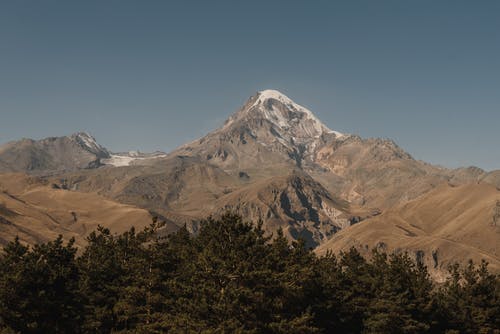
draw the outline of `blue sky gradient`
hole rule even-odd
[[[37,138],[70,134],[82,130],[90,132],[101,143],[112,150],[169,151],[216,128],[250,96],[259,90],[270,88],[279,90],[311,110],[330,128],[367,137],[390,137],[416,158],[450,167],[474,165],[490,170],[500,168],[500,1],[494,1],[230,1],[106,1],[19,1],[0,1],[0,143],[25,137]]]

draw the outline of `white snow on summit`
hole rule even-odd
[[[324,133],[334,133],[339,138],[343,137],[344,134],[330,129],[317,118],[314,115],[311,111],[295,102],[279,91],[268,89],[259,92],[258,98],[250,108],[259,107],[268,100],[271,99],[277,100],[292,110],[297,111],[305,115],[305,118],[311,120],[316,137]],[[285,127],[289,124],[289,120],[280,112],[273,107],[272,109],[260,108],[263,111],[265,118],[281,127]]]

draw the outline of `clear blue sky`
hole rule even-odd
[[[183,143],[201,136],[218,126],[250,96],[260,89],[276,88],[310,109],[332,129],[368,137],[385,137],[393,139],[416,158],[451,167],[474,165],[487,169],[500,169],[500,1],[425,1],[215,1],[127,1],[127,0],[0,1],[0,143],[24,137],[38,138],[68,134],[81,130],[89,131],[102,144],[113,150],[170,150]]]

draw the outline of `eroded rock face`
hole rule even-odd
[[[281,227],[292,240],[301,237],[305,239],[308,246],[315,247],[332,236],[337,231],[350,225],[351,217],[349,204],[342,200],[334,198],[330,193],[308,175],[298,172],[285,177],[276,177],[249,185],[218,199],[215,214],[219,215],[229,210],[240,214],[246,218],[255,221],[262,220],[266,228],[272,232]]]

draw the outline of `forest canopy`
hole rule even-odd
[[[218,219],[210,218],[202,222],[197,235],[190,234],[185,227],[165,237],[157,233],[160,224],[155,222],[143,231],[130,230],[118,236],[102,226],[88,236],[85,249],[77,250],[72,240],[66,243],[60,237],[53,241],[31,247],[25,246],[17,239],[6,245],[0,257],[0,333],[293,333],[500,333],[500,277],[488,271],[487,263],[451,266],[447,281],[438,285],[431,279],[425,266],[415,262],[406,254],[386,254],[375,251],[369,261],[354,249],[335,255],[317,256],[300,241],[289,243],[280,231],[274,236],[267,235],[259,223],[253,224],[236,215],[227,214]]]

